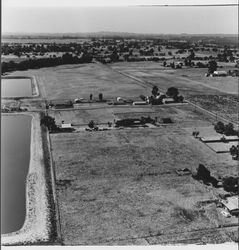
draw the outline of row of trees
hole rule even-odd
[[[219,182],[215,177],[211,176],[210,170],[207,169],[203,164],[199,164],[198,168],[197,169],[197,173],[192,177],[198,180],[202,180],[205,184],[207,184],[211,183],[214,187],[218,187],[218,182]],[[226,177],[222,178],[222,185],[225,191],[229,192],[238,193],[238,177],[234,177],[230,176],[228,177]]]
[[[23,44],[12,44],[3,44],[1,47],[1,53],[4,55],[14,54],[14,55],[18,56],[22,54],[31,53],[40,53],[59,52],[76,52],[74,51],[81,52],[83,48],[82,44],[77,43],[61,44],[52,43],[46,44],[40,44],[32,43],[27,45]]]
[[[76,64],[87,63],[91,63],[93,58],[92,55],[84,53],[81,57],[75,56],[71,55],[73,54],[66,53],[61,57],[43,58],[25,60],[18,63],[13,62],[15,61],[6,62],[2,62],[1,67],[2,73],[18,70],[36,69],[44,67],[49,67],[67,64]]]
[[[215,129],[217,133],[224,134],[227,136],[236,135],[237,133],[234,129],[234,127],[232,123],[229,123],[225,125],[223,122],[219,121],[214,127],[214,129]]]

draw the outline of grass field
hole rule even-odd
[[[226,96],[210,95],[204,94],[206,95],[195,95],[188,98],[190,101],[206,109],[218,114],[218,115],[226,118],[234,122],[238,122],[239,119],[238,114],[238,110],[239,104],[238,100],[235,99],[228,95]]]
[[[98,99],[99,93],[103,93],[104,98],[110,98],[119,96],[130,97],[137,97],[141,94],[150,94],[146,87],[139,86],[135,81],[116,72],[114,72],[104,65],[91,63],[93,64],[71,65],[67,65],[49,68],[43,68],[38,70],[18,71],[11,74],[11,76],[16,75],[35,76],[41,91],[42,96],[51,99],[73,99],[79,97],[88,98],[92,92],[94,98]]]
[[[146,117],[151,116],[149,117],[153,118],[157,117],[158,119],[163,118],[171,118],[176,125],[185,126],[190,122],[202,124],[206,122],[206,124],[211,124],[208,122],[214,122],[207,117],[203,117],[201,114],[195,113],[193,108],[188,105],[175,107],[171,106],[151,106],[149,105],[144,107],[140,106],[130,106],[126,107],[114,106],[107,106],[102,108],[96,107],[88,107],[82,108],[75,110],[48,110],[49,115],[54,117],[58,125],[63,119],[67,123],[71,123],[76,126],[79,125],[88,124],[91,119],[99,123],[113,122],[114,119],[137,118]],[[199,117],[201,119],[198,121]]]
[[[196,230],[217,227],[220,223],[220,217],[215,206],[208,206],[205,213],[201,213],[195,204],[199,201],[215,198],[212,192],[208,191],[205,186],[188,176],[178,177],[174,170],[186,167],[194,171],[199,163],[217,165],[217,168],[223,168],[230,165],[232,161],[212,153],[200,142],[192,138],[188,133],[176,128],[160,128],[158,129],[146,129],[118,130],[94,133],[52,134],[51,136],[56,172],[56,179],[62,231],[64,244],[69,245],[76,245],[80,244],[95,245],[102,243],[120,244],[121,239],[129,242],[133,239],[144,239],[150,236],[165,235],[167,242],[167,233],[179,233]],[[230,240],[224,232],[224,239]],[[190,239],[190,233],[186,238]]]
[[[116,70],[125,73],[143,80],[152,82],[160,88],[164,90],[168,90],[166,89],[173,86],[178,87],[181,92],[186,96],[196,94],[220,94],[225,93],[238,95],[238,77],[205,77],[205,73],[207,73],[207,68],[190,68],[176,69],[166,68],[162,67],[161,63],[141,62],[139,63],[120,63],[112,64],[111,67]],[[230,67],[226,69],[231,69],[234,67]]]
[[[126,118],[138,118],[145,116],[164,118],[171,118],[174,123],[153,128],[115,129],[110,131],[63,133],[54,133],[50,134],[52,152],[56,177],[57,196],[59,209],[62,241],[66,245],[124,245],[131,244],[136,245],[182,243],[217,243],[234,240],[238,228],[230,227],[231,223],[238,223],[237,218],[223,218],[213,200],[217,198],[218,190],[207,186],[195,180],[190,176],[178,176],[175,169],[187,168],[194,172],[200,162],[208,167],[214,177],[230,175],[235,176],[238,172],[237,161],[233,161],[229,153],[217,154],[202,142],[192,136],[192,132],[196,127],[201,133],[211,134],[215,120],[203,114],[189,104],[166,106],[131,106],[121,107],[95,103],[93,104],[83,104],[73,110],[48,110],[48,114],[55,118],[58,125],[63,120],[76,126],[86,125],[91,119],[101,123]],[[154,83],[164,90],[172,86],[178,87],[180,92],[187,97],[194,98],[202,96],[203,102],[205,94],[212,96],[222,95],[232,102],[237,102],[237,96],[227,94],[235,91],[237,78],[205,78],[203,69],[185,69],[179,70],[165,69],[158,63],[142,62],[144,63],[118,63],[107,66],[99,64],[69,65],[10,73],[11,76],[35,76],[39,86],[41,96],[33,100],[21,100],[27,108],[34,104],[34,108],[40,109],[40,100],[43,104],[45,99],[73,99],[79,97],[89,98],[91,92],[96,99],[101,91],[105,98],[125,97],[136,98],[140,95],[151,95],[151,86],[143,83],[144,80]],[[216,109],[224,109],[229,113],[231,102],[223,102]],[[206,200],[211,202],[202,209],[196,204]],[[141,82],[130,77],[140,78]],[[212,102],[207,105],[210,110]],[[130,76],[124,75],[116,71],[125,73]],[[232,114],[236,113],[234,106]],[[228,228],[220,227],[224,225]]]

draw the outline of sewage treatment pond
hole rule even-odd
[[[25,219],[26,209],[26,198],[25,189],[26,179],[29,167],[30,157],[31,121],[33,117],[26,115],[2,115],[1,118],[1,233],[3,234],[17,231],[22,227]]]
[[[27,97],[32,96],[32,91],[31,78],[2,78],[1,81],[1,85],[2,97],[8,98],[9,97]]]

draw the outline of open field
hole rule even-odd
[[[168,127],[155,129],[145,129],[117,130],[104,132],[84,133],[52,134],[51,137],[56,174],[57,192],[60,212],[62,233],[64,244],[69,245],[87,244],[91,245],[106,244],[121,244],[122,239],[128,245],[133,238],[135,244],[151,244],[146,240],[151,235],[153,244],[160,244],[160,240],[153,236],[163,235],[165,243],[170,243],[170,233],[190,232],[177,240],[190,240],[192,231],[217,227],[223,223],[214,203],[205,207],[205,213],[201,212],[195,204],[199,201],[216,199],[214,192],[209,190],[202,184],[196,181],[190,176],[178,177],[174,170],[186,167],[194,172],[199,163],[207,164],[212,173],[220,169],[226,174],[223,170],[226,166],[233,168],[236,174],[236,163],[224,156],[219,156],[210,150],[202,143],[194,139],[186,132],[177,128]],[[231,241],[225,229],[220,240],[205,234],[209,241]],[[211,165],[215,165],[217,169],[211,169]]]
[[[188,98],[191,102],[197,104],[195,105],[199,105],[205,109],[206,109],[218,114],[218,115],[230,120],[231,121],[238,122],[239,119],[238,114],[239,103],[237,99],[232,96],[228,95],[226,96],[210,95],[204,94],[206,95],[195,95]]]
[[[151,85],[146,85],[144,81],[154,84],[164,91],[173,86],[177,87],[182,94],[187,97],[194,95],[214,95],[233,94],[236,96],[238,92],[238,77],[205,77],[206,69],[193,68],[173,69],[162,67],[160,63],[144,62],[137,63],[117,63],[106,66],[98,63],[75,65],[67,65],[49,68],[44,68],[36,70],[20,71],[8,74],[11,76],[35,76],[39,86],[42,96],[49,99],[65,99],[81,97],[88,98],[92,92],[94,98],[98,98],[98,93],[103,93],[105,98],[110,98],[119,96],[131,98],[141,95],[151,95]],[[141,82],[134,80],[131,76],[143,81]]]
[[[58,126],[63,121],[76,127],[88,124],[91,119],[103,125],[116,119],[148,117],[171,118],[174,123],[161,125],[156,128],[111,129],[111,131],[60,133],[50,133],[50,140],[56,180],[56,192],[59,209],[60,236],[64,245],[134,245],[192,243],[218,243],[238,240],[237,231],[238,218],[223,218],[214,201],[218,196],[219,190],[196,181],[190,175],[182,176],[177,175],[176,169],[188,168],[194,173],[199,163],[204,164],[215,178],[238,174],[237,161],[233,161],[229,153],[217,154],[202,142],[192,136],[192,131],[197,128],[201,136],[214,134],[213,125],[215,119],[199,112],[196,108],[188,104],[179,104],[155,106],[112,106],[102,103],[81,104],[76,108],[60,110],[49,109],[48,114],[54,117]],[[191,69],[173,70],[164,68],[158,63],[118,63],[107,66],[96,63],[77,65],[69,65],[10,73],[9,76],[35,76],[39,87],[40,96],[33,100],[20,100],[25,107],[33,108],[38,112],[44,110],[44,100],[61,99],[88,98],[91,92],[96,99],[101,91],[106,99],[112,99],[119,96],[135,99],[142,95],[151,95],[151,86],[143,81],[154,83],[165,91],[172,86],[178,87],[181,94],[192,99],[206,94],[212,96],[222,95],[227,99],[217,109],[225,108],[225,113],[230,113],[230,105],[237,101],[237,97],[228,93],[235,92],[235,85],[238,78],[209,78],[205,81],[203,69]],[[198,206],[200,202],[209,200],[209,204]],[[235,115],[236,110],[233,106],[231,114]],[[216,107],[211,107],[209,102],[207,108],[211,110]],[[123,75],[115,70],[131,75]],[[140,82],[130,77],[136,77]],[[226,88],[226,83],[231,86]]]
[[[138,78],[147,81],[151,82],[158,86],[160,89],[167,90],[167,88],[173,86],[178,87],[179,91],[186,95],[186,96],[196,94],[220,94],[224,93],[237,95],[238,91],[238,77],[205,77],[205,73],[207,73],[207,68],[190,68],[174,69],[162,67],[161,63],[141,62],[139,63],[116,63],[111,65],[112,68],[116,70]]]
[[[223,218],[219,210],[213,202],[203,207],[205,212],[198,207],[196,203],[206,200],[212,200],[217,198],[217,190],[208,187],[196,181],[190,176],[179,177],[174,170],[186,167],[194,172],[199,163],[205,164],[215,178],[237,174],[237,163],[232,160],[229,153],[219,154],[208,148],[205,144],[191,136],[191,130],[196,128],[205,132],[212,129],[212,123],[216,121],[200,113],[189,105],[175,106],[118,107],[79,107],[79,110],[63,111],[49,111],[49,114],[55,118],[58,125],[63,120],[77,126],[86,125],[91,119],[103,124],[115,119],[134,118],[145,116],[163,118],[170,117],[174,123],[154,129],[145,128],[139,129],[128,129],[97,132],[87,132],[56,134],[51,134],[53,158],[55,163],[57,192],[61,222],[63,245],[98,245],[102,244],[117,245],[125,245],[130,244],[137,245],[179,243],[202,243],[202,241],[210,243],[230,241],[235,238],[237,228],[216,229],[224,225],[230,225],[238,222],[235,217],[228,219]],[[191,93],[205,93],[205,91],[215,94],[217,90],[193,83]],[[190,89],[190,81],[186,88]],[[122,96],[127,94],[126,88]],[[139,82],[139,88],[144,85]],[[117,89],[114,94],[118,96]],[[106,71],[111,69],[104,67]],[[169,87],[165,82],[165,88]],[[182,85],[186,86],[183,80]],[[161,74],[159,79],[163,79]]]
[[[216,199],[216,191],[196,181],[190,176],[178,176],[174,170],[186,167],[194,172],[199,163],[205,164],[210,170],[213,176],[235,175],[237,171],[237,163],[231,159],[229,154],[218,154],[208,148],[205,144],[191,136],[191,131],[196,127],[205,135],[213,129],[210,119],[194,111],[192,107],[186,105],[178,107],[151,107],[127,108],[123,107],[95,109],[90,108],[71,111],[51,111],[50,115],[54,117],[59,124],[61,119],[78,125],[87,124],[90,118],[102,123],[117,119],[146,116],[157,117],[171,117],[175,123],[154,129],[145,128],[139,129],[128,129],[97,132],[87,132],[56,134],[51,134],[52,150],[55,164],[57,192],[60,213],[63,244],[68,245],[98,245],[102,244],[117,245],[125,245],[130,244],[137,245],[179,243],[202,243],[202,239],[206,242],[223,242],[232,240],[231,235],[235,234],[235,228],[216,230],[221,225],[227,225],[238,222],[236,218],[224,219],[213,202],[204,207],[205,213],[197,206],[197,202]],[[200,231],[200,236],[196,237],[197,232]],[[172,235],[176,236],[172,240]]]
[[[57,124],[60,124],[62,120],[66,123],[71,123],[76,126],[88,124],[91,119],[101,124],[109,122],[113,122],[114,119],[137,118],[146,117],[151,116],[149,117],[153,118],[157,117],[158,119],[163,118],[171,118],[175,126],[179,125],[184,127],[191,126],[191,122],[192,123],[198,122],[198,124],[205,125],[212,124],[213,120],[194,111],[193,107],[188,105],[182,106],[151,106],[149,105],[144,107],[140,106],[127,106],[123,107],[117,106],[108,106],[101,108],[95,106],[82,107],[78,109],[74,110],[49,110],[48,113],[51,116],[55,118]]]
[[[30,76],[34,75],[38,83],[43,97],[50,99],[73,99],[78,97],[89,98],[89,96],[92,92],[94,98],[98,98],[99,93],[103,93],[105,98],[110,98],[119,96],[130,97],[138,96],[141,94],[150,94],[146,87],[139,86],[133,79],[131,79],[111,70],[103,65],[99,64],[95,64],[91,64],[71,65],[67,65],[49,68],[44,68],[37,70],[19,71],[9,74],[12,76]]]
[[[20,71],[9,74],[11,76],[34,76],[39,86],[40,98],[53,99],[72,99],[82,97],[88,99],[91,92],[94,99],[98,99],[98,94],[102,92],[105,99],[114,99],[119,96],[135,100],[139,100],[139,95],[151,95],[151,89],[154,84],[164,91],[169,87],[174,86],[178,88],[180,92],[189,100],[204,108],[216,113],[220,116],[236,122],[238,119],[238,77],[204,77],[206,69],[187,68],[174,70],[162,67],[160,63],[144,62],[136,63],[117,63],[107,66],[96,63],[79,65],[68,65],[36,70]],[[28,101],[24,102],[25,107],[28,107]]]

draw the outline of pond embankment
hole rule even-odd
[[[46,132],[40,127],[40,115],[39,113],[32,114],[31,134],[30,157],[29,171],[28,172],[26,182],[26,214],[25,221],[22,228],[18,231],[2,235],[2,245],[23,245],[30,244],[28,245],[37,244],[48,244],[56,240],[56,233],[55,202],[53,196],[54,192],[52,188],[51,163],[49,159],[50,154],[48,144],[43,143],[47,141]],[[47,150],[49,155],[47,157],[46,155]]]

